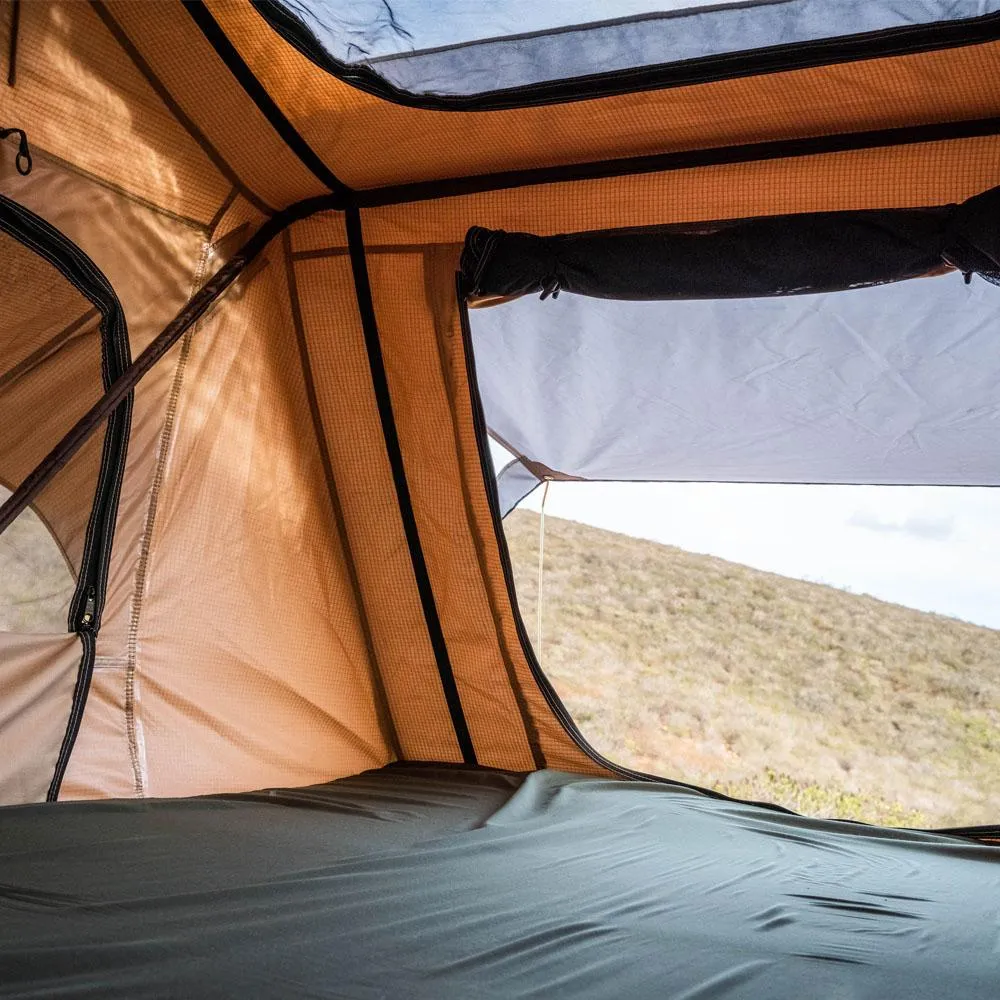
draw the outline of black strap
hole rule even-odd
[[[348,201],[351,194],[350,188],[338,179],[282,112],[201,0],[185,0],[184,6],[200,30],[241,86],[286,144],[312,173],[338,197],[338,208]]]
[[[348,207],[345,214],[350,257],[356,294],[376,400],[410,557],[430,640],[437,664],[442,686],[463,760],[467,765],[477,765],[477,759],[465,716],[440,621],[421,544],[405,472],[371,294],[360,216],[356,208]]]

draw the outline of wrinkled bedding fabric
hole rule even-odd
[[[812,820],[718,800],[676,786],[602,780],[549,771],[523,775],[448,767],[397,765],[327,784],[238,795],[169,800],[80,802],[0,809],[0,997],[156,997],[503,998],[805,998],[996,998],[1000,989],[1000,850],[942,836]]]

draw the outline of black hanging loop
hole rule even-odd
[[[0,129],[0,140],[4,140],[13,135],[18,135],[18,149],[15,161],[15,167],[20,175],[27,176],[31,171],[33,163],[31,154],[26,134],[23,129],[15,128]]]
[[[554,300],[558,298],[561,287],[558,277],[554,274],[550,274],[542,279],[540,300],[543,301],[551,296]]]
[[[472,287],[473,294],[479,294],[483,276],[490,262],[497,245],[504,234],[502,230],[499,230],[489,233],[481,252],[481,256],[473,278]]]

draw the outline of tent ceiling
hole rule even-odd
[[[995,116],[1000,89],[1000,44],[996,41],[706,83],[560,104],[485,112],[434,111],[400,106],[338,80],[287,43],[250,7],[221,0],[209,0],[204,10],[298,135],[346,185],[359,189],[417,181],[701,149],[775,140],[858,132],[940,122],[958,122]]]

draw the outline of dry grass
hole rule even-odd
[[[1000,822],[1000,632],[812,583],[796,581],[721,560],[551,517],[547,519],[542,665],[586,735],[599,750],[619,762],[743,797],[777,801],[801,812],[896,825],[937,827]],[[521,609],[531,635],[535,629],[538,518],[520,510],[505,520]]]
[[[75,583],[59,548],[45,526],[32,510],[28,509],[18,517],[0,537],[0,631],[65,633],[67,612]],[[0,503],[10,495],[0,487]]]

